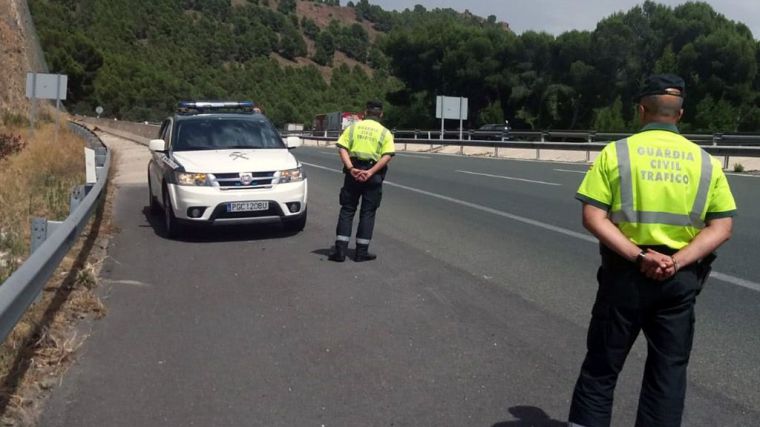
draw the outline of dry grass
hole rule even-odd
[[[33,216],[45,217],[51,220],[62,220],[69,214],[69,193],[74,186],[84,182],[84,170],[83,141],[66,129],[65,121],[61,119],[61,124],[56,140],[56,125],[52,122],[43,124],[30,135],[30,130],[25,127],[0,125],[0,133],[18,135],[26,142],[26,148],[21,152],[0,161],[0,247],[0,282],[6,279],[26,257],[29,251],[30,221]]]
[[[106,243],[102,235],[108,228],[112,189],[108,188],[106,204],[100,206],[81,238],[64,259],[38,299],[27,311],[12,332],[0,346],[0,425],[19,426],[36,425],[44,395],[59,383],[61,376],[70,365],[87,336],[80,324],[81,319],[98,319],[105,315],[106,309],[96,293],[98,271],[105,256]],[[0,162],[0,231],[0,251],[5,254],[6,266],[0,268],[0,274],[7,275],[13,266],[22,262],[28,252],[30,218],[35,215],[60,220],[68,216],[70,188],[84,181],[83,141],[61,127],[56,140],[55,124],[48,123],[40,126],[30,139],[28,128],[0,126],[0,133],[17,133],[29,143],[24,151]]]

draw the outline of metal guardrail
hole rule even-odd
[[[430,144],[431,148],[437,146],[480,147],[495,149],[493,154],[498,155],[498,149],[536,149],[536,159],[540,158],[540,150],[550,150],[593,151],[599,151],[606,146],[608,142],[558,142],[524,141],[504,141],[439,139],[401,138],[396,137],[395,144]],[[736,146],[714,145],[700,145],[704,150],[715,156],[725,156],[727,161],[729,156],[753,157],[760,157],[760,146]],[[308,136],[304,135],[304,138],[317,141],[336,141],[337,137]],[[621,133],[620,138],[627,136]]]
[[[76,206],[64,222],[60,223],[36,249],[32,254],[0,287],[0,341],[4,341],[28,308],[36,299],[62,260],[77,240],[104,192],[110,168],[111,153],[103,145],[99,138],[88,129],[70,121],[69,126],[71,130],[83,137],[90,147],[96,149],[96,183],[89,189],[85,188],[86,195]]]
[[[473,141],[511,141],[534,142],[589,142],[608,142],[618,140],[630,135],[630,133],[604,133],[592,131],[564,131],[560,130],[546,131],[496,131],[464,130],[460,135],[460,131],[444,131],[441,139],[441,130],[403,130],[393,129],[393,133],[397,140],[402,139],[430,141],[458,141],[462,140]],[[760,134],[737,134],[716,133],[712,134],[683,134],[686,138],[702,146],[728,146],[732,147],[743,146],[760,146]],[[297,134],[309,135],[327,138],[339,136],[340,131],[304,131]]]

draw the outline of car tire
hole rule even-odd
[[[161,212],[161,208],[153,194],[151,181],[150,177],[150,173],[148,173],[148,180],[149,202],[149,213],[152,215],[156,215]]]
[[[286,231],[294,233],[297,233],[303,230],[305,227],[307,219],[307,210],[305,210],[302,216],[296,220],[292,221],[288,221],[283,224]]]
[[[164,218],[164,224],[166,236],[171,239],[175,239],[179,237],[181,233],[181,226],[175,216],[173,210],[168,192],[165,187],[163,192],[162,190]]]

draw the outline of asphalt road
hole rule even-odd
[[[114,214],[120,232],[113,240],[102,278],[106,286],[108,317],[96,323],[79,360],[50,399],[41,420],[45,426],[259,425],[340,426],[559,426],[566,417],[573,386],[585,349],[585,332],[596,287],[597,246],[580,225],[580,207],[573,197],[585,167],[580,165],[399,153],[390,170],[372,248],[380,257],[373,263],[330,263],[325,257],[334,237],[340,176],[334,150],[302,148],[294,152],[307,166],[310,187],[309,218],[305,232],[289,236],[276,228],[252,227],[195,232],[182,242],[164,239],[159,219],[145,214],[146,186],[140,182],[121,184]],[[698,300],[697,326],[684,425],[748,426],[756,424],[760,414],[760,310],[760,268],[757,264],[760,178],[730,176],[740,210],[734,237],[721,252],[715,268],[723,280],[712,279]],[[641,339],[629,358],[617,391],[613,425],[633,425],[645,350]]]

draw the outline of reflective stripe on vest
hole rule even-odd
[[[385,137],[386,137],[388,131],[384,128],[381,133],[381,135],[378,142],[378,145],[376,153],[377,155],[377,159],[379,160],[383,153],[382,152]]]
[[[675,214],[667,212],[645,211],[637,211],[634,206],[632,169],[627,138],[615,142],[620,183],[621,210],[612,212],[609,217],[616,225],[622,222],[646,224],[662,224],[678,226],[690,226],[702,229],[705,224],[701,217],[702,212],[706,207],[713,167],[710,156],[705,151],[701,149],[701,172],[698,190],[690,214]]]

